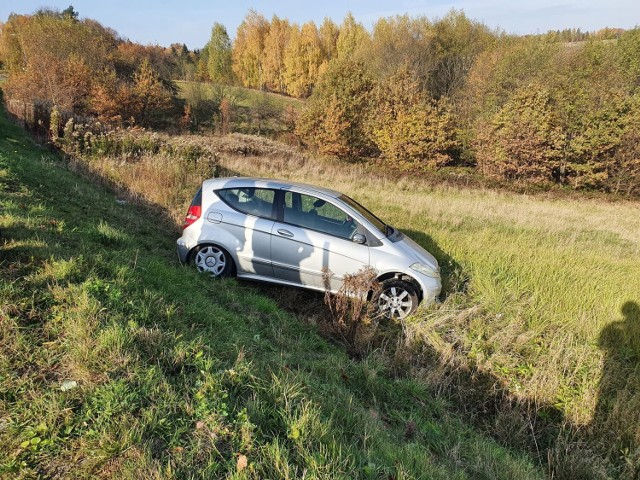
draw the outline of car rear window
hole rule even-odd
[[[246,214],[273,219],[275,219],[275,211],[274,207],[275,195],[275,190],[267,189],[248,187],[241,188],[223,189],[216,192],[221,199],[228,205],[234,209]]]

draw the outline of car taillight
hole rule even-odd
[[[188,227],[200,218],[202,213],[202,209],[200,205],[191,205],[184,220],[183,229]]]

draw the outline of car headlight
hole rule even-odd
[[[415,263],[410,266],[410,268],[426,276],[430,277],[435,278],[439,277],[439,269],[437,268],[435,269],[425,264],[421,263]]]

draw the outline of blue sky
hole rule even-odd
[[[471,18],[481,21],[492,28],[499,27],[510,33],[542,33],[551,29],[574,28],[591,31],[606,27],[630,28],[640,25],[640,0],[539,0],[535,1],[513,0],[456,1],[434,0],[356,0],[352,1],[324,0],[313,2],[286,0],[223,0],[174,0],[170,2],[161,0],[0,0],[0,21],[5,21],[11,12],[28,14],[43,6],[62,10],[72,4],[81,17],[90,17],[117,31],[121,36],[143,44],[159,44],[165,46],[175,43],[185,43],[190,49],[203,47],[207,40],[214,21],[225,25],[232,38],[246,13],[252,8],[269,19],[275,14],[300,24],[312,19],[318,24],[327,16],[339,23],[349,11],[369,29],[378,18],[400,14],[425,15],[430,18],[442,17],[452,8],[463,10]]]

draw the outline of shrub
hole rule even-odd
[[[533,183],[549,181],[565,168],[563,162],[566,139],[564,133],[557,124],[552,97],[546,88],[536,84],[519,89],[500,111],[491,118],[489,122],[481,123],[477,132],[477,152],[478,162],[484,174],[511,180],[525,179]]]
[[[442,166],[452,162],[451,152],[455,146],[452,116],[445,97],[437,102],[430,99],[428,95],[421,91],[419,82],[405,66],[376,87],[367,125],[367,135],[382,153],[390,166],[408,170]]]
[[[374,85],[373,80],[362,63],[346,60],[335,60],[330,63],[327,71],[315,89],[304,112],[300,115],[296,127],[296,133],[307,143],[323,154],[330,155],[345,159],[362,156],[372,152],[374,147],[365,135],[365,120],[368,110],[371,93]]]

